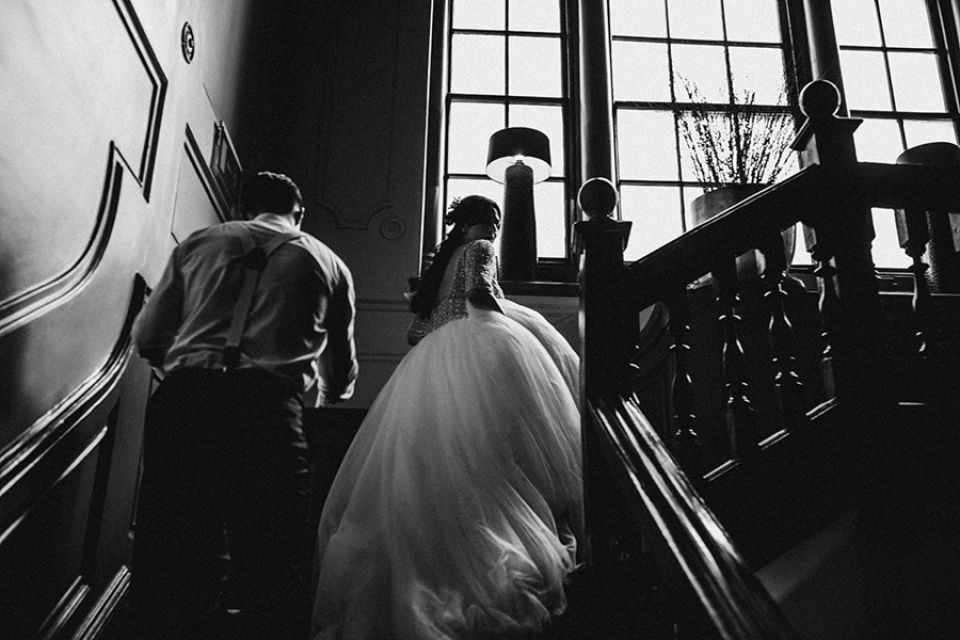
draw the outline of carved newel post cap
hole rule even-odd
[[[807,84],[802,90],[799,97],[800,107],[803,114],[810,118],[835,116],[839,110],[841,96],[837,86],[828,80],[820,79]]]
[[[618,202],[618,192],[613,182],[606,178],[600,177],[595,177],[584,182],[578,193],[578,204],[584,215],[584,220],[597,220],[611,217]]]

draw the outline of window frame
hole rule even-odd
[[[792,115],[795,124],[799,123],[800,113],[798,105],[799,83],[796,60],[798,56],[807,58],[805,33],[798,39],[791,26],[793,22],[788,0],[775,0],[778,21],[779,43],[738,40],[729,39],[725,5],[732,0],[721,0],[720,9],[723,20],[720,39],[676,37],[671,34],[668,19],[664,35],[616,35],[611,31],[610,41],[611,53],[615,42],[663,45],[666,49],[669,71],[669,101],[647,101],[639,104],[634,100],[613,98],[614,128],[617,139],[615,146],[617,154],[617,189],[622,193],[624,187],[677,189],[681,235],[690,229],[690,202],[702,188],[701,183],[692,175],[685,175],[683,169],[684,143],[678,121],[680,111],[689,111],[695,104],[688,99],[678,96],[678,85],[675,80],[673,59],[675,46],[706,46],[722,48],[724,64],[727,70],[728,92],[733,92],[730,52],[736,49],[769,49],[779,51],[782,59],[787,103],[781,107],[762,105],[755,110],[761,113],[786,113]],[[625,177],[621,169],[620,116],[629,112],[671,113],[673,117],[673,138],[676,167],[675,178],[639,177]],[[710,111],[729,112],[733,109],[732,102],[710,102],[705,105]],[[796,42],[802,43],[803,49],[798,51]],[[670,0],[664,0],[668,13]]]
[[[872,4],[880,41],[878,45],[850,44],[841,42],[834,27],[840,59],[840,77],[847,79],[850,70],[843,67],[844,53],[854,52],[879,53],[883,61],[884,92],[889,101],[889,109],[862,108],[845,104],[848,116],[868,122],[895,122],[901,150],[909,148],[905,123],[916,122],[950,121],[953,125],[955,145],[960,143],[960,108],[958,62],[956,58],[958,33],[950,27],[955,19],[946,3],[939,0],[922,0],[927,10],[927,22],[932,39],[932,46],[889,46],[880,0],[869,0]],[[944,102],[942,111],[907,111],[898,109],[895,82],[891,71],[890,54],[917,53],[933,55],[936,59],[937,73]],[[896,255],[896,264],[877,264],[878,271],[888,275],[885,280],[894,280],[896,275],[910,271],[911,259],[891,244],[895,239],[894,211],[886,209],[874,209],[874,224],[881,229],[873,244],[874,260],[883,259],[879,254],[889,251],[891,255]],[[874,159],[862,143],[858,150],[858,160],[891,163],[896,162],[896,155]],[[853,142],[857,148],[857,131]]]
[[[576,50],[577,39],[576,14],[574,3],[558,0],[560,25],[557,34],[512,29],[507,23],[503,30],[453,28],[453,0],[443,0],[434,15],[433,39],[443,46],[432,54],[431,77],[431,117],[428,126],[428,141],[436,141],[429,147],[438,151],[427,155],[428,194],[425,205],[423,248],[425,254],[430,254],[443,238],[444,226],[442,222],[448,200],[447,179],[490,179],[484,174],[447,172],[449,136],[449,112],[454,103],[467,103],[503,105],[505,126],[510,126],[510,106],[522,105],[559,107],[566,142],[558,148],[552,145],[551,152],[555,159],[559,155],[563,158],[564,173],[562,177],[552,176],[546,181],[563,184],[565,257],[537,257],[537,281],[574,282],[577,274],[577,257],[573,250],[573,224],[576,220],[576,186],[580,172],[578,148],[568,142],[580,126],[574,108],[577,89]],[[451,91],[451,47],[453,33],[504,36],[504,95],[457,93]],[[524,37],[548,37],[558,39],[560,44],[560,68],[561,98],[509,95],[509,37]],[[510,0],[503,0],[507,8]]]
[[[544,103],[542,99],[506,96],[506,101],[490,96],[462,94],[450,95],[450,34],[452,30],[452,0],[444,0],[434,5],[432,37],[437,46],[431,51],[426,190],[424,203],[423,252],[428,255],[443,238],[444,228],[442,221],[446,206],[446,151],[448,140],[447,114],[452,102],[470,97],[478,100],[503,104]],[[563,123],[566,140],[562,150],[552,149],[553,153],[563,153],[565,169],[564,189],[567,256],[563,258],[538,258],[537,279],[542,281],[576,282],[579,257],[574,250],[573,225],[577,221],[576,192],[581,180],[581,145],[577,143],[581,131],[579,95],[580,91],[578,2],[571,0],[557,0],[560,6],[561,80],[563,87]],[[947,0],[924,0],[928,9],[947,113],[960,136],[960,20],[953,12],[960,11],[958,3]],[[805,0],[776,0],[780,23],[781,43],[788,86],[789,108],[800,118],[797,102],[799,90],[813,79],[805,12]],[[897,111],[892,118],[906,116],[910,119],[944,119],[944,113],[930,114]],[[906,267],[879,265],[878,270],[898,277],[906,271]],[[876,112],[855,110],[849,114],[853,117],[874,117]],[[505,30],[497,34],[528,36],[530,32]],[[678,174],[685,188],[696,187],[696,181],[686,181]],[[630,184],[633,180],[622,180],[617,167],[617,184]],[[675,103],[663,103],[664,109],[675,110]],[[686,212],[681,208],[682,224],[687,225]],[[611,35],[606,45],[611,48],[615,38]],[[903,126],[901,121],[898,125],[903,142]],[[613,101],[610,108],[616,113],[617,104]],[[794,268],[806,269],[801,263]]]

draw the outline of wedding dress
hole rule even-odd
[[[492,243],[480,240],[465,244],[447,267],[454,270],[452,290],[426,321],[415,322],[411,332],[422,339],[407,354],[375,400],[346,455],[324,505],[318,532],[312,635],[313,639],[427,640],[472,638],[534,632],[565,607],[564,580],[576,564],[576,539],[582,535],[582,495],[576,355],[563,337],[537,312],[504,299],[497,281]],[[497,297],[504,314],[475,307],[466,301],[466,293],[480,285]]]

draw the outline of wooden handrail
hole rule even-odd
[[[768,187],[728,209],[628,266],[625,270],[626,285],[631,293],[631,301],[640,308],[662,301],[678,286],[684,286],[712,270],[719,258],[734,257],[762,245],[764,239],[798,223],[805,211],[809,211],[808,200],[812,194],[822,192],[824,170],[818,165],[813,165],[802,170],[780,183]]]
[[[722,526],[700,497],[633,399],[600,400],[590,404],[590,412],[604,448],[627,494],[627,500],[643,534],[652,544],[663,573],[677,590],[690,592],[719,638],[734,640],[777,640],[797,637],[779,608],[746,564]]]
[[[870,207],[901,209],[910,207],[930,211],[960,211],[960,181],[955,167],[944,166],[889,164],[864,162],[848,167],[809,166],[779,183],[770,186],[629,265],[625,270],[626,283],[632,293],[631,302],[642,308],[666,299],[675,287],[691,282],[710,271],[719,258],[739,255],[760,245],[764,236],[778,232],[802,221],[807,223],[809,215],[825,206],[823,201],[839,193],[850,199]]]
[[[913,208],[927,211],[960,212],[960,175],[956,166],[892,164],[861,162],[849,168],[832,168],[833,182],[849,191],[852,197],[873,207],[896,209]]]

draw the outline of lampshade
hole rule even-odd
[[[545,134],[535,129],[519,127],[501,129],[493,134],[489,141],[486,171],[487,175],[498,182],[504,183],[506,168],[520,159],[533,169],[533,182],[539,182],[549,177],[551,172],[549,139]]]

